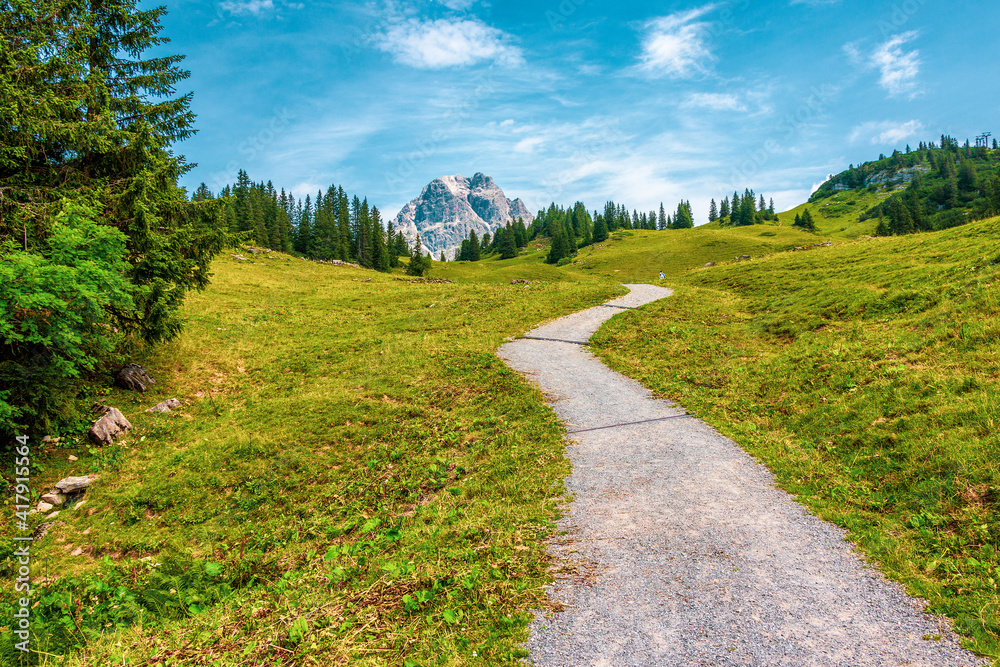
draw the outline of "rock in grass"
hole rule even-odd
[[[81,476],[75,477],[68,477],[61,480],[55,484],[56,489],[63,494],[74,494],[86,489],[89,484],[96,478]]]
[[[52,504],[45,502],[39,502],[37,506],[36,505],[36,510],[40,513],[46,513],[53,509],[54,506]]]
[[[172,409],[177,408],[181,406],[181,402],[175,397],[159,403],[151,408],[148,409],[147,412],[171,412]]]
[[[54,490],[41,496],[41,501],[48,503],[54,506],[61,506],[65,501],[65,497],[56,490]]]
[[[708,262],[702,266],[704,267],[702,268],[708,268],[716,266],[716,263],[712,262]]]
[[[119,410],[115,408],[108,408],[99,419],[95,421],[88,433],[91,440],[98,444],[110,444],[118,437],[132,428],[131,424]]]
[[[123,388],[141,392],[146,392],[149,386],[156,383],[144,368],[136,364],[128,364],[119,371],[116,377],[116,384]]]

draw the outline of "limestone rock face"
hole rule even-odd
[[[487,232],[492,235],[498,227],[521,217],[525,225],[530,225],[535,218],[520,199],[510,200],[488,175],[477,173],[470,179],[459,175],[437,178],[425,187],[418,197],[404,206],[395,219],[394,226],[403,232],[411,246],[419,233],[423,248],[436,258],[442,251],[452,259],[464,239],[468,238],[470,231],[475,230],[480,237]]]

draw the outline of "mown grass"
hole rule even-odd
[[[136,429],[114,446],[88,451],[79,438],[37,455],[36,493],[66,474],[101,473],[80,510],[63,510],[47,536],[33,546],[35,662],[56,665],[316,665],[349,664],[447,665],[512,663],[520,659],[531,609],[543,606],[548,562],[541,539],[551,530],[568,468],[558,423],[537,392],[494,357],[497,346],[541,321],[599,303],[625,290],[605,280],[565,281],[554,267],[534,267],[529,286],[506,282],[414,283],[363,270],[316,264],[275,254],[276,258],[245,263],[220,257],[211,288],[186,303],[187,327],[181,338],[144,360],[158,382],[146,397],[106,389],[102,401],[122,408]],[[171,414],[148,414],[144,409],[167,397],[178,397],[185,406]],[[3,593],[4,618],[14,598],[6,560]],[[4,630],[4,664],[18,659]]]
[[[705,418],[773,470],[780,485],[822,517],[846,528],[852,540],[888,575],[930,602],[929,611],[950,615],[969,648],[994,658],[1000,657],[1000,436],[1000,395],[996,392],[1000,367],[1000,218],[942,232],[887,239],[869,239],[677,275],[675,296],[612,320],[596,334],[594,350],[610,365]]]

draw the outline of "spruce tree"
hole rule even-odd
[[[390,269],[390,260],[388,250],[383,232],[383,228],[379,211],[377,207],[373,207],[371,211],[372,247],[371,259],[373,268],[378,271],[387,273]]]
[[[710,202],[709,213],[708,219],[710,223],[716,221],[719,217],[716,203],[713,197]]]
[[[481,258],[481,247],[479,239],[474,229],[470,231],[469,244],[469,257],[470,261],[479,261]]]
[[[601,215],[598,215],[595,220],[593,236],[593,243],[600,243],[606,241],[609,236],[609,231],[605,221],[605,217]]]
[[[498,241],[498,247],[501,259],[511,259],[516,257],[518,252],[515,242],[514,235],[514,230],[509,226],[505,228],[502,227],[497,229],[496,234]]]

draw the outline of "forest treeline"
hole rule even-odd
[[[662,202],[659,209],[641,213],[634,209],[630,212],[624,205],[611,201],[606,202],[602,213],[596,210],[591,213],[583,203],[578,201],[571,206],[563,207],[553,202],[548,208],[540,211],[530,225],[526,226],[520,218],[496,229],[493,235],[486,233],[480,238],[473,229],[468,239],[464,240],[455,259],[462,261],[477,261],[481,258],[496,254],[505,259],[516,257],[518,250],[537,238],[546,238],[551,241],[545,262],[556,264],[568,262],[581,248],[607,240],[610,234],[619,230],[659,230],[691,228],[694,224],[690,201],[681,201],[673,212],[668,215]]]
[[[150,48],[160,49],[166,40],[159,35],[164,7],[140,10],[134,0],[68,3],[60,0],[3,0],[0,15],[0,305],[0,435],[59,433],[60,427],[75,428],[87,418],[78,410],[87,377],[108,371],[142,346],[168,340],[182,329],[178,310],[188,292],[208,286],[211,259],[227,245],[219,202],[189,202],[177,180],[192,168],[171,146],[194,133],[191,96],[174,92],[190,74],[180,67],[183,55],[142,56]]]
[[[239,170],[235,184],[225,186],[216,196],[202,183],[191,196],[193,201],[220,200],[223,223],[226,230],[252,243],[318,260],[339,260],[386,272],[398,266],[400,257],[410,257],[411,251],[402,233],[395,230],[391,220],[384,221],[378,208],[369,204],[367,199],[348,194],[341,186],[332,185],[325,191],[297,199],[283,188],[277,190],[271,182],[253,182],[245,171]]]
[[[914,151],[908,144],[904,151],[895,150],[891,156],[881,155],[878,160],[854,166],[826,181],[809,200],[815,202],[845,190],[867,190],[871,192],[890,190],[892,194],[880,203],[861,214],[860,220],[879,219],[875,235],[896,235],[950,228],[971,221],[1000,215],[1000,152],[995,139],[989,147],[986,135],[979,138],[975,147],[967,139],[963,146],[951,136],[941,135],[939,142],[920,142]]]

